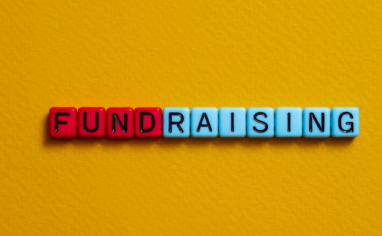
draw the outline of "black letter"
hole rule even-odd
[[[210,132],[212,132],[212,127],[210,125],[209,120],[206,114],[207,113],[203,113],[198,126],[196,131],[199,132],[201,127],[208,127]],[[207,123],[206,125],[202,125],[203,119],[205,118]]]
[[[267,118],[267,115],[263,112],[257,112],[254,116],[254,120],[259,123],[263,124],[265,127],[264,129],[260,130],[259,130],[254,126],[253,128],[255,132],[262,133],[266,132],[268,129],[268,124],[263,121],[257,119],[257,116],[262,115],[266,118]]]
[[[325,122],[324,113],[321,113],[321,121],[322,125],[321,127],[317,119],[313,113],[311,111],[310,115],[309,124],[309,131],[312,132],[313,132],[313,120],[314,120],[317,126],[321,132],[324,132],[325,126]]]
[[[231,116],[231,132],[234,132],[234,114],[232,111]]]
[[[58,132],[58,124],[67,124],[67,122],[65,121],[58,121],[58,117],[61,116],[70,116],[70,113],[55,113],[55,132]]]
[[[124,113],[124,125],[126,126],[123,126],[120,120],[117,115],[117,113],[113,113],[112,116],[112,132],[115,132],[115,122],[117,119],[117,122],[120,127],[124,133],[127,132],[127,113]]]
[[[169,133],[172,133],[172,126],[173,124],[177,125],[178,128],[181,133],[183,133],[184,132],[180,125],[184,121],[184,117],[181,113],[175,112],[170,112],[169,115]],[[176,122],[173,122],[172,120],[172,116],[180,116],[180,121]]]
[[[154,117],[151,113],[147,112],[141,112],[140,115],[140,131],[141,133],[145,133],[149,132],[153,130],[155,126],[155,121]],[[146,115],[150,117],[152,121],[151,127],[147,129],[143,129],[143,116]]]
[[[83,120],[84,126],[84,130],[88,132],[94,132],[98,130],[98,126],[99,126],[98,122],[99,118],[99,114],[100,113],[96,112],[96,121],[95,128],[93,129],[88,129],[86,124],[87,120],[86,118],[87,116],[87,112],[84,112],[84,122]]]
[[[339,128],[343,133],[347,133],[354,132],[354,123],[352,122],[346,122],[347,125],[350,125],[350,129],[346,130],[343,129],[341,123],[342,117],[345,115],[349,115],[351,119],[353,119],[353,115],[351,113],[347,112],[344,112],[340,114],[338,122]]]
[[[291,130],[291,113],[288,113],[288,127],[287,131],[290,132]]]

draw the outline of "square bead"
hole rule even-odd
[[[124,107],[116,108],[112,107],[114,108],[108,108],[106,114],[106,134],[108,138],[129,138],[133,137],[133,109],[129,107]]]
[[[330,136],[330,109],[326,107],[308,107],[303,109],[303,133],[304,137],[313,138],[325,138]]]
[[[100,138],[105,136],[105,109],[101,107],[81,107],[78,111],[78,133],[79,137],[96,137]]]
[[[245,137],[246,133],[246,109],[242,107],[223,107],[219,109],[219,136],[222,137]]]
[[[274,114],[275,112],[273,108],[269,107],[252,107],[247,109],[247,136],[253,138],[269,138],[274,136]]]
[[[190,109],[186,107],[165,107],[163,110],[163,136],[167,138],[186,138],[190,136]]]
[[[135,109],[135,137],[142,138],[148,137],[151,138],[161,137],[162,133],[162,109],[157,107],[140,107]]]
[[[302,135],[302,109],[299,107],[278,107],[275,111],[275,135],[278,137],[301,137]]]
[[[218,109],[214,107],[194,107],[191,111],[191,135],[192,137],[203,138],[208,138],[217,137],[218,135]]]
[[[55,138],[73,138],[77,136],[77,109],[73,107],[54,107],[50,109],[49,116],[49,133],[50,137]]]
[[[331,129],[332,127],[331,135],[334,137],[357,137],[359,134],[359,108],[357,107],[334,107],[331,111]]]

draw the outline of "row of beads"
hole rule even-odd
[[[134,136],[139,138],[150,137],[185,138],[192,136],[201,138],[226,137],[251,137],[255,138],[284,137],[306,137],[323,138],[331,136],[336,137],[355,137],[359,135],[359,107],[336,107],[331,109],[326,107],[308,107],[303,109],[299,107],[279,107],[275,109],[268,107],[253,107],[246,109],[242,107],[223,107],[219,109],[212,107],[197,107],[190,109],[186,107],[167,107],[163,109],[156,107],[140,107],[135,109],[127,107],[111,108],[106,109],[99,107],[83,107],[78,109],[71,107],[55,107],[50,109],[49,122],[49,133],[51,137],[56,138],[90,137],[129,138]]]

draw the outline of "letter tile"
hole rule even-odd
[[[219,109],[219,136],[222,137],[245,137],[246,133],[246,109],[242,107],[223,107]]]
[[[334,137],[357,137],[359,134],[359,108],[357,107],[334,107],[331,111],[331,126],[332,130],[331,135]]]
[[[326,107],[308,107],[303,109],[303,133],[304,137],[311,138],[325,138],[330,136],[330,109]]]
[[[253,138],[269,138],[274,136],[274,114],[275,112],[273,108],[269,107],[252,107],[247,109],[247,136]]]
[[[108,138],[129,138],[133,137],[133,109],[129,107],[122,107],[118,108],[112,107],[114,108],[108,108],[106,114],[106,134]]]
[[[302,135],[302,109],[299,107],[278,107],[275,111],[275,135],[278,137],[301,137]]]
[[[165,107],[163,111],[163,136],[167,138],[186,138],[190,136],[190,109],[187,107]]]
[[[192,137],[201,138],[210,138],[217,137],[218,135],[218,109],[214,107],[194,107],[191,111],[191,135]]]
[[[49,116],[49,133],[50,137],[55,138],[73,138],[77,136],[77,109],[73,107],[54,107],[50,109]]]
[[[105,136],[105,109],[101,107],[81,107],[78,111],[78,133],[79,137],[93,137],[100,138]]]
[[[162,133],[162,109],[157,107],[140,107],[135,109],[135,137],[142,138],[148,137],[151,138],[161,137]]]

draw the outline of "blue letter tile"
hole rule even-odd
[[[302,135],[302,109],[299,107],[280,107],[275,109],[275,135],[278,137],[301,137]]]
[[[331,120],[332,136],[335,137],[357,137],[359,134],[359,108],[357,107],[334,107],[331,111]]]
[[[246,109],[241,107],[224,107],[219,109],[219,136],[222,137],[245,137],[246,133]]]
[[[252,107],[247,109],[247,136],[253,138],[266,138],[273,137],[274,135],[274,109],[269,107]]]
[[[165,107],[163,111],[163,136],[167,138],[186,138],[190,136],[190,109],[186,107]]]
[[[325,138],[330,136],[330,109],[325,107],[308,107],[303,109],[303,133],[304,137],[313,138]]]
[[[191,111],[191,136],[193,137],[208,138],[217,137],[218,135],[218,109],[214,107],[194,107]]]

